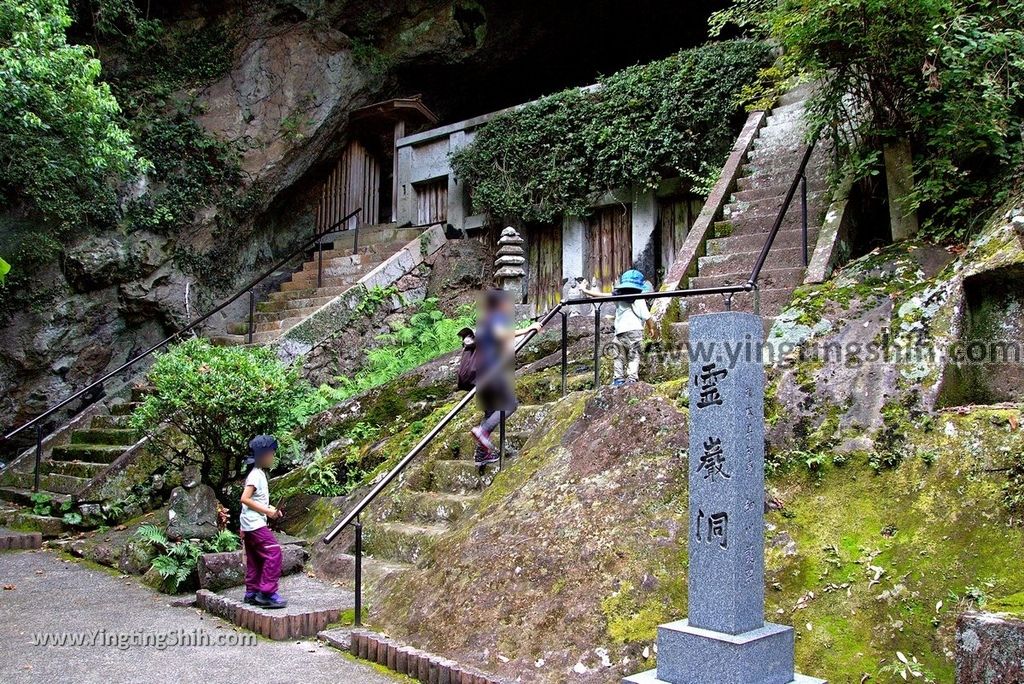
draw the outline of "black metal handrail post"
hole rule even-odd
[[[318,241],[318,257],[317,280],[317,287],[318,289],[322,287],[323,261],[323,234]]]
[[[33,492],[38,492],[40,488],[40,469],[42,457],[42,443],[43,439],[42,434],[42,424],[36,424],[36,444],[34,468],[34,477]]]
[[[564,397],[567,393],[567,372],[568,362],[567,355],[568,333],[568,314],[562,309],[561,317],[561,392]]]
[[[362,623],[362,534],[363,530],[362,525],[357,518],[354,528],[355,539],[354,558],[354,582],[355,604],[354,625],[359,628]]]
[[[180,329],[114,369],[31,420],[3,435],[0,442],[9,440],[28,428],[39,425],[47,418],[62,408],[91,391],[113,377],[129,369],[139,362],[169,344],[181,335],[194,329],[236,301],[286,264],[297,255],[306,251],[325,235],[360,213],[362,209],[356,209],[332,227],[305,242],[249,283],[209,312],[190,322]]]
[[[359,235],[360,223],[357,219],[354,230],[353,239],[353,255],[358,256],[359,252]]]
[[[800,175],[801,182],[802,236],[802,254],[804,267],[807,267],[809,262],[808,245],[808,194],[806,173],[805,172]]]
[[[593,351],[594,363],[594,390],[600,388],[600,348],[601,326],[601,303],[594,303],[594,347]]]
[[[499,471],[503,468],[504,463],[506,439],[506,413],[503,409],[500,413],[499,434]]]
[[[249,345],[253,343],[255,328],[255,311],[256,307],[255,292],[252,288],[249,291],[249,313],[248,324],[247,341]]]

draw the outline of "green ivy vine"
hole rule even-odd
[[[562,214],[584,215],[597,196],[622,187],[654,188],[662,179],[681,176],[700,183],[715,173],[726,155],[744,116],[739,93],[775,60],[767,42],[742,40],[710,43],[649,64],[632,67],[600,80],[597,89],[568,89],[494,118],[479,129],[473,143],[451,155],[456,176],[471,188],[474,210],[525,221],[549,221]]]

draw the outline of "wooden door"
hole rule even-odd
[[[443,178],[414,185],[417,202],[417,224],[422,226],[438,223],[445,223],[447,219],[448,197],[448,185],[447,178]]]
[[[531,225],[526,232],[528,247],[528,268],[527,272],[528,284],[527,302],[532,306],[535,314],[546,312],[561,300],[562,280],[562,227],[560,223],[550,224]]]
[[[584,256],[585,277],[589,280],[590,286],[609,291],[616,280],[623,272],[632,268],[632,205],[608,205],[597,209],[586,221]]]
[[[659,215],[659,222],[661,238],[660,251],[657,261],[658,278],[659,282],[662,275],[674,262],[686,238],[702,207],[702,200],[695,196],[680,196],[660,200]]]
[[[355,222],[362,224],[377,224],[379,212],[381,172],[378,160],[357,140],[349,142],[339,159],[323,184],[317,214],[317,227],[319,232],[343,230],[354,226]],[[340,220],[357,209],[361,209],[361,213],[344,225],[339,225]]]

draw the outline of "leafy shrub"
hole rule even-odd
[[[1007,177],[1019,173],[1024,154],[1021,132],[1024,115],[1024,0],[784,0],[735,0],[733,7],[715,16],[711,24],[720,29],[731,22],[758,36],[770,35],[783,47],[782,73],[808,75],[822,85],[811,105],[813,117],[831,138],[839,158],[861,174],[877,173],[880,142],[911,138],[915,152],[916,186],[910,198],[922,215],[924,232],[934,238],[965,239],[991,209],[1001,203],[1012,186]]]
[[[596,90],[570,89],[493,118],[479,129],[473,143],[451,156],[457,177],[471,187],[474,207],[493,215],[525,221],[549,221],[562,214],[585,215],[596,196],[623,187],[653,188],[665,177],[681,175],[699,183],[715,173],[730,148],[742,118],[738,93],[774,60],[769,44],[755,41],[731,41],[683,51],[664,60],[630,68],[603,79]]]
[[[43,229],[39,222],[5,225],[0,232],[0,248],[16,270],[0,288],[0,316],[32,304],[30,278],[37,264],[49,261],[59,252],[61,237],[112,221],[116,211],[116,181],[136,167],[136,152],[128,133],[122,125],[120,108],[109,86],[100,80],[100,64],[87,46],[68,45],[65,34],[72,21],[65,0],[0,0],[0,121],[0,204],[33,210],[42,216]]]
[[[407,324],[393,333],[379,337],[385,344],[367,352],[367,365],[350,378],[346,377],[339,378],[339,387],[322,386],[319,390],[318,398],[310,408],[311,412],[318,411],[365,391],[389,382],[403,373],[419,366],[441,355],[459,348],[461,341],[457,333],[464,327],[475,326],[475,310],[470,304],[459,309],[455,318],[447,318],[439,308],[436,298],[428,298],[422,302]]]
[[[187,442],[187,456],[201,463],[202,479],[218,490],[239,473],[248,443],[256,434],[276,434],[286,448],[291,432],[305,417],[297,408],[308,405],[305,399],[311,391],[295,369],[281,364],[273,350],[268,348],[216,347],[205,340],[196,338],[175,346],[157,358],[148,374],[153,390],[133,414],[132,425],[159,437],[163,425],[168,424],[184,435]]]
[[[190,540],[176,542],[169,540],[163,530],[152,524],[141,525],[135,534],[135,538],[147,546],[150,551],[156,553],[151,566],[160,574],[164,581],[163,589],[168,593],[176,593],[194,580],[200,556],[204,553],[210,553],[234,551],[240,548],[240,538],[229,530],[221,530],[215,538],[197,543]]]

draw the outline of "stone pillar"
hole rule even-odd
[[[498,287],[508,292],[514,304],[521,304],[525,302],[526,296],[526,274],[525,270],[526,260],[523,245],[525,241],[513,227],[509,226],[502,231],[498,244],[497,258],[495,262],[496,269],[495,276],[495,281]]]
[[[658,669],[623,680],[628,683],[705,684],[809,684],[823,681],[794,674],[794,628],[764,622],[764,371],[762,363],[763,325],[761,317],[740,311],[690,317],[689,559],[688,580],[689,619],[662,625],[658,631]]]
[[[912,149],[908,138],[884,144],[883,151],[885,167],[892,239],[897,242],[914,236],[918,229],[918,219],[916,213],[910,208],[908,198],[914,187]]]

